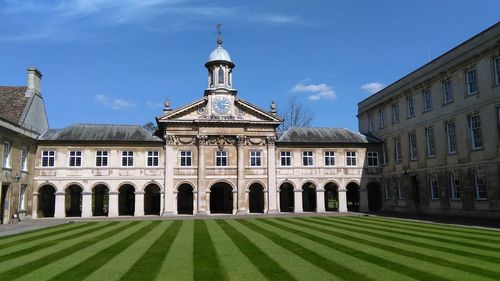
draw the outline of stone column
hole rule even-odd
[[[294,213],[301,213],[303,212],[302,197],[302,189],[295,189],[294,192]]]
[[[245,180],[244,176],[245,174],[244,151],[244,147],[246,140],[246,136],[237,136],[237,195],[236,199],[237,213],[240,214],[247,214],[248,210],[247,206],[248,202],[245,199],[246,194],[245,193]]]
[[[55,195],[55,209],[54,218],[65,218],[65,192],[56,192]]]
[[[366,186],[362,186],[364,187],[360,188],[360,204],[359,211],[362,212],[369,212],[368,199],[368,194]]]
[[[84,218],[88,218],[92,217],[92,192],[82,192],[82,217]]]
[[[173,207],[174,199],[174,192],[173,194],[174,189],[173,185],[174,167],[174,159],[175,155],[173,146],[175,143],[176,137],[171,135],[165,135],[166,142],[165,147],[165,157],[166,155],[165,164],[165,170],[164,189],[165,193],[164,197],[165,203],[165,207],[164,211],[162,215],[163,216],[173,215],[174,211]]]
[[[134,216],[141,217],[139,216],[144,216],[144,192],[142,191],[136,191],[135,194],[135,204]]]
[[[163,212],[164,212],[165,208],[165,194],[164,190],[162,191],[160,191],[160,211]]]
[[[316,211],[318,213],[324,213],[325,211],[325,190],[323,189],[317,189],[316,194],[316,202],[317,206]]]
[[[209,201],[206,197],[208,197],[205,191],[205,148],[208,137],[205,135],[199,135],[198,138],[198,177],[196,190],[197,192],[197,214],[202,215],[207,214],[207,210],[208,210],[207,206]]]
[[[33,195],[32,213],[32,218],[36,219],[37,217],[38,219],[38,193],[36,192],[34,192]]]
[[[174,190],[174,198],[172,204],[173,202],[173,214],[177,215],[178,213],[178,207],[177,202],[178,204],[178,199],[179,193],[178,195],[178,190]]]
[[[193,190],[193,215],[197,215],[198,205],[198,192],[195,190]]]
[[[279,198],[277,195],[277,185],[276,174],[275,143],[276,137],[267,137],[267,152],[268,182],[268,186],[267,191],[268,203],[264,206],[268,206],[268,213],[273,214],[278,213],[278,202]]]
[[[269,213],[269,208],[268,210],[269,203],[268,199],[269,197],[269,193],[268,195],[269,191],[266,189],[262,192],[264,192],[264,208],[263,213],[265,214]]]
[[[118,208],[119,203],[118,200],[119,192],[114,191],[110,191],[108,194],[109,198],[108,207],[109,205],[108,217],[118,217],[119,215]]]
[[[339,188],[338,191],[339,206],[338,209],[339,213],[343,213],[348,212],[347,205],[347,201],[346,194],[347,190],[344,186],[344,188]]]

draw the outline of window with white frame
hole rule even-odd
[[[403,200],[405,197],[405,191],[404,186],[402,182],[402,178],[398,177],[396,181],[397,188],[398,194],[398,199]]]
[[[425,128],[426,141],[427,145],[427,153],[428,157],[435,157],[436,153],[435,148],[435,143],[434,132],[433,127],[427,127],[429,128]]]
[[[386,200],[390,199],[390,191],[387,183],[387,179],[384,178],[383,180],[383,184],[385,197]]]
[[[108,165],[108,156],[109,152],[107,151],[96,151],[96,166],[99,167],[107,167]]]
[[[374,121],[373,114],[371,113],[368,114],[369,128],[369,132],[373,132],[374,130]]]
[[[439,190],[438,185],[437,176],[433,175],[434,174],[429,174],[428,177],[428,182],[430,189],[431,199],[439,199]]]
[[[333,151],[325,151],[324,154],[324,165],[327,166],[334,166],[335,164],[335,152]]]
[[[394,150],[395,160],[396,162],[400,162],[402,161],[401,146],[401,141],[400,137],[396,137],[395,139],[394,137]]]
[[[20,189],[19,206],[19,210],[24,210],[26,209],[25,205],[26,191],[26,186],[27,185],[23,184]]]
[[[413,96],[408,96],[407,99],[407,109],[408,117],[413,117],[415,115],[414,108],[414,103]]]
[[[447,141],[448,153],[453,153],[457,152],[457,144],[456,135],[455,122],[453,121],[449,121],[445,123],[447,124],[446,125]]]
[[[384,141],[382,146],[383,158],[383,164],[386,165],[387,165],[389,161],[388,152],[387,143],[388,142]]]
[[[3,159],[3,167],[6,168],[11,168],[11,148],[12,148],[10,143],[8,142],[4,142]]]
[[[473,173],[474,177],[473,182],[475,190],[476,199],[483,200],[488,198],[487,191],[486,179],[485,174],[483,170],[480,170],[474,169]]]
[[[471,132],[471,141],[472,149],[478,149],[483,147],[482,136],[481,131],[480,116],[478,115],[473,115],[469,117],[469,124]]]
[[[399,123],[400,121],[400,115],[399,108],[399,104],[393,104],[392,107],[392,111],[393,123]]]
[[[255,167],[260,167],[262,165],[261,160],[261,151],[250,151],[250,166]]]
[[[379,111],[380,127],[380,128],[384,128],[386,127],[385,114],[385,109],[380,109]]]
[[[313,166],[314,162],[313,156],[313,152],[311,151],[303,151],[302,154],[303,166]]]
[[[347,151],[346,154],[346,165],[349,166],[356,166],[356,152],[354,151]]]
[[[475,68],[474,68],[467,71],[466,72],[467,92],[469,96],[470,95],[477,93],[478,91],[477,77],[476,70]]]
[[[410,160],[417,160],[417,141],[416,137],[417,137],[415,132],[410,132],[409,134],[409,138]]]
[[[28,161],[29,153],[29,148],[27,146],[23,146],[22,149],[21,167],[22,172],[23,171],[27,171],[28,169],[27,165]]]
[[[378,152],[369,151],[368,153],[367,151],[367,158],[368,166],[374,167],[378,166]]]
[[[81,167],[82,165],[82,152],[80,151],[70,151],[69,154],[69,166],[72,167]]]
[[[291,166],[291,152],[289,151],[281,151],[280,154],[280,160],[281,166]]]
[[[451,199],[454,200],[460,200],[461,198],[461,186],[460,179],[457,172],[450,172],[449,175],[450,179],[450,183]]]
[[[494,62],[494,67],[495,81],[497,85],[500,84],[500,56],[499,56],[495,58],[494,57],[493,64]]]
[[[180,166],[184,167],[188,167],[192,166],[192,152],[188,150],[181,150],[180,153]]]
[[[126,167],[129,166],[129,167],[134,165],[134,152],[132,151],[122,151],[122,166]]]
[[[424,90],[423,92],[423,96],[424,112],[432,110],[432,95],[430,90]]]
[[[159,165],[159,151],[148,151],[147,154],[147,166],[150,167],[158,167]]]
[[[220,67],[218,73],[218,83],[220,84],[224,84],[224,72],[222,68],[223,67]]]
[[[443,103],[446,104],[447,104],[453,101],[452,86],[451,79],[449,79],[442,82],[443,99]]]
[[[216,166],[223,167],[228,165],[228,158],[227,151],[222,151],[218,150],[217,152],[216,150]]]
[[[49,150],[47,151],[42,151],[42,167],[54,167],[55,165],[55,151]]]

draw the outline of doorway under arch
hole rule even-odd
[[[108,216],[109,204],[109,190],[107,186],[101,184],[96,186],[92,189],[92,215],[95,216]]]
[[[65,195],[65,209],[66,217],[81,217],[82,192],[82,188],[80,186],[76,185],[70,185],[70,186],[66,188]]]
[[[280,211],[283,212],[294,212],[294,189],[291,183],[283,183],[280,187]]]
[[[326,184],[324,190],[325,188],[325,194],[324,192],[325,198],[325,210],[328,211],[338,211],[339,204],[338,197],[338,188],[337,184],[331,182],[327,184]]]
[[[147,215],[160,215],[160,207],[161,195],[161,191],[160,187],[156,184],[150,184],[145,188],[144,201],[144,214]]]
[[[250,186],[249,191],[249,212],[252,213],[264,213],[264,187],[259,183],[254,183]]]
[[[220,182],[213,185],[210,189],[210,213],[221,213],[232,214],[233,210],[233,200],[232,187],[227,183]]]
[[[306,212],[315,212],[316,210],[316,186],[312,183],[305,183],[302,187],[302,197],[303,211]]]
[[[359,186],[356,182],[351,182],[346,186],[347,192],[346,191],[347,207],[348,211],[358,212],[359,211],[360,199],[359,190]]]
[[[187,214],[191,215],[193,214],[194,206],[193,200],[194,200],[193,192],[193,188],[190,184],[186,183],[182,183],[178,188],[177,199],[177,213],[180,214]]]
[[[382,190],[380,184],[377,182],[371,182],[367,184],[368,194],[368,202],[369,210],[370,212],[375,211],[379,211],[381,210],[382,202]]]
[[[50,185],[45,185],[41,187],[40,186],[38,193],[38,217],[54,217],[55,207],[55,193],[56,191],[54,187]]]
[[[119,189],[119,216],[132,216],[134,215],[135,207],[135,189],[132,185],[128,184],[124,184],[126,185],[122,185]]]

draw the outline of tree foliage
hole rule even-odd
[[[310,127],[311,124],[314,118],[314,113],[297,99],[299,98],[295,95],[294,96],[290,96],[287,105],[280,110],[278,108],[278,115],[285,119],[283,122],[278,128],[278,132],[283,132],[287,130],[292,127]]]
[[[143,128],[153,133],[159,128],[152,122],[150,121],[148,122],[147,123],[143,125]]]

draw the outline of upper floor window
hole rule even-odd
[[[428,183],[430,188],[431,198],[432,199],[439,199],[439,193],[437,177],[435,175],[429,174],[428,177]]]
[[[374,121],[373,114],[371,113],[368,114],[369,128],[369,132],[373,132],[374,130]]]
[[[302,155],[303,165],[304,166],[313,166],[314,163],[313,158],[313,152],[311,151],[303,151]]]
[[[398,199],[402,200],[403,199],[405,198],[405,189],[402,182],[402,178],[398,177],[396,181],[397,188],[398,194]]]
[[[384,140],[382,148],[383,156],[383,164],[386,165],[388,164],[389,160],[388,153],[387,142],[385,141]]]
[[[69,156],[69,166],[72,167],[78,167],[82,166],[82,152],[80,151],[70,151]]]
[[[280,154],[280,158],[281,166],[291,166],[291,152],[289,151],[281,151]]]
[[[401,149],[401,141],[400,137],[396,137],[395,139],[394,137],[394,148],[395,158],[396,162],[401,162],[402,158]]]
[[[354,151],[347,151],[346,154],[346,165],[349,166],[356,166],[356,152]]]
[[[182,150],[184,151],[180,151],[180,166],[187,167],[193,166],[192,165],[192,152],[187,150]]]
[[[473,115],[469,117],[469,124],[471,132],[471,140],[472,148],[474,149],[478,149],[483,147],[481,129],[480,120],[480,116],[478,115]]]
[[[427,145],[427,153],[428,157],[434,157],[436,154],[435,150],[435,146],[434,131],[432,127],[427,127],[429,128],[425,128],[426,139]]]
[[[368,166],[369,166],[373,167],[378,166],[378,152],[367,152],[367,156]]]
[[[466,71],[467,91],[468,95],[471,95],[477,93],[478,91],[477,77],[476,70],[475,68]]]
[[[11,144],[8,142],[4,142],[3,159],[3,167],[6,168],[11,168]]]
[[[400,119],[399,104],[393,104],[392,107],[392,117],[393,123],[399,123]]]
[[[486,199],[488,198],[487,193],[486,178],[484,172],[476,169],[474,169],[473,174],[474,177],[473,182],[475,190],[476,199]]]
[[[127,166],[133,166],[134,158],[134,152],[132,151],[122,151],[122,166],[126,167]]]
[[[448,149],[448,153],[455,153],[457,150],[457,142],[456,137],[455,122],[453,121],[449,121],[447,122],[446,123],[447,143]]]
[[[324,154],[324,165],[327,166],[334,166],[335,164],[335,152],[333,151],[325,151]]]
[[[495,81],[497,85],[500,84],[500,56],[499,56],[495,58],[494,59],[494,69]]]
[[[148,151],[147,154],[147,166],[150,167],[158,167],[159,165],[159,151]]]
[[[42,151],[42,167],[54,167],[55,165],[55,151],[51,151],[53,150],[49,151]]]
[[[96,166],[99,167],[107,167],[108,165],[108,151],[96,151]]]
[[[261,160],[261,152],[259,151],[250,151],[250,166],[260,166],[262,165]]]
[[[407,107],[408,117],[413,117],[415,115],[414,108],[414,103],[413,96],[408,96],[407,99]]]
[[[224,84],[224,72],[222,68],[219,68],[218,75],[218,83],[220,84]]]
[[[416,134],[415,132],[411,132],[410,134],[409,132],[409,136],[410,160],[417,160],[417,143]]]
[[[432,95],[430,90],[426,90],[424,91],[423,92],[423,96],[424,112],[432,110]]]
[[[449,79],[442,82],[443,100],[444,105],[453,101],[452,88],[451,79]]]
[[[380,123],[380,128],[385,128],[386,126],[385,115],[385,111],[384,109],[380,109],[379,113]]]
[[[216,151],[216,166],[226,166],[228,165],[228,161],[227,151],[222,151],[218,150],[220,151]]]
[[[27,146],[23,146],[22,149],[21,169],[23,171],[27,171],[28,169],[27,165],[28,161],[29,153],[29,148]]]
[[[457,172],[451,172],[449,173],[450,179],[450,185],[451,197],[453,200],[457,200],[461,199],[461,186],[460,179]]]

